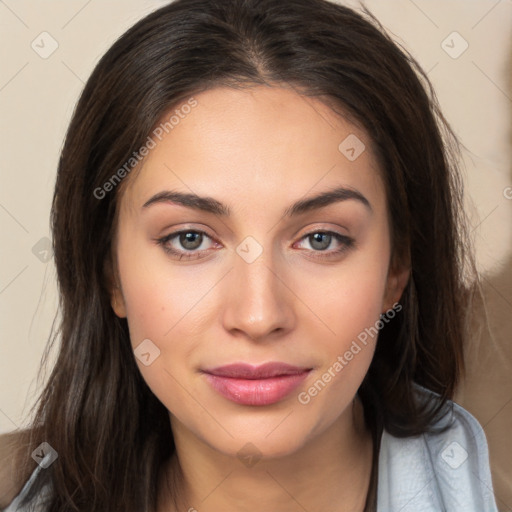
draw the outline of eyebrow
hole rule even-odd
[[[335,203],[350,200],[355,200],[361,203],[371,212],[373,211],[370,203],[366,197],[355,189],[343,187],[337,187],[308,198],[300,200],[287,207],[283,213],[283,217],[293,217],[314,210],[322,208]],[[146,208],[154,204],[163,203],[175,203],[190,208],[210,213],[222,217],[228,217],[232,214],[229,207],[221,202],[211,197],[205,196],[200,196],[193,193],[184,193],[176,191],[163,191],[152,196],[149,200],[145,202],[142,208]]]

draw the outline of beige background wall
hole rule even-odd
[[[68,122],[79,93],[96,62],[119,35],[143,15],[162,5],[164,1],[150,0],[0,0],[0,38],[2,60],[0,68],[0,333],[0,433],[20,427],[38,388],[36,374],[57,305],[54,265],[48,248],[50,204],[59,152]],[[485,327],[483,312],[475,315],[475,334],[468,356],[468,376],[458,394],[458,401],[477,417],[485,429],[490,446],[493,474],[500,510],[512,511],[512,210],[512,0],[373,0],[365,2],[399,43],[408,48],[430,75],[445,114],[464,144],[468,206],[476,242],[478,263],[483,275],[485,303],[480,304],[480,311],[487,311],[490,328]]]

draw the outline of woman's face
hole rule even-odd
[[[157,134],[139,175],[129,177],[120,202],[116,248],[120,289],[113,291],[113,307],[120,317],[126,316],[138,366],[149,387],[169,411],[173,430],[184,431],[226,455],[236,455],[248,442],[266,457],[290,454],[351,413],[351,403],[371,362],[376,339],[367,333],[400,296],[408,273],[390,273],[390,236],[384,188],[366,133],[339,117],[319,100],[304,97],[289,89],[258,86],[244,91],[221,87],[196,95],[193,108],[178,109],[180,115]],[[339,189],[335,199],[308,200]],[[284,363],[261,371],[253,368],[267,363]],[[172,193],[186,194],[187,206],[180,202]],[[249,367],[221,368],[240,363]]]

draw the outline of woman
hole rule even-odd
[[[152,13],[124,34],[100,61],[86,85],[71,122],[59,164],[52,214],[54,247],[62,304],[61,347],[58,359],[38,407],[21,462],[31,476],[7,510],[27,510],[31,502],[48,511],[294,511],[495,510],[485,434],[470,413],[450,401],[462,371],[466,320],[474,265],[465,234],[461,182],[452,153],[453,137],[441,114],[427,78],[412,59],[386,36],[373,18],[323,0],[178,0]]]

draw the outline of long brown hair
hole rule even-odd
[[[367,130],[385,183],[392,237],[392,263],[411,264],[411,276],[402,298],[403,311],[381,329],[373,361],[359,391],[368,424],[380,423],[391,434],[408,437],[428,430],[453,393],[462,369],[468,292],[463,277],[474,266],[467,248],[461,179],[456,166],[455,140],[442,115],[428,78],[407,51],[396,45],[372,16],[322,0],[177,0],[145,17],[123,35],[100,60],[84,88],[71,121],[59,163],[52,209],[53,242],[60,294],[61,325],[52,339],[60,342],[57,361],[39,399],[31,430],[30,451],[45,440],[60,454],[56,462],[40,473],[27,502],[48,482],[53,488],[47,511],[155,511],[159,467],[174,451],[168,412],[146,385],[134,360],[126,320],[117,318],[110,305],[108,265],[121,186],[101,194],[97,192],[145,143],[154,126],[170,108],[200,92],[217,86],[246,87],[257,84],[293,86],[303,94],[317,97]],[[415,399],[415,382],[439,394],[422,408]]]

